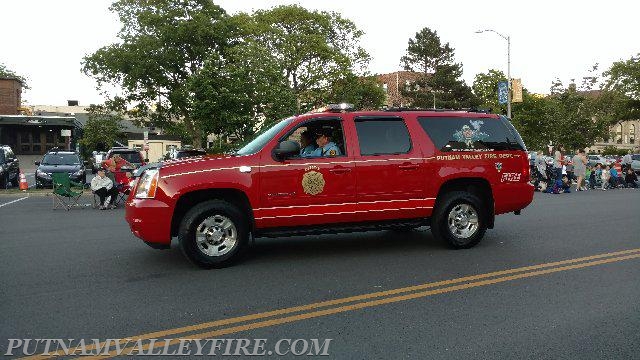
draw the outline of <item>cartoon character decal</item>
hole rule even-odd
[[[484,122],[480,120],[469,120],[471,126],[464,124],[461,129],[456,131],[453,135],[453,139],[458,142],[464,144],[463,148],[467,149],[486,148],[482,145],[476,143],[482,141],[483,141],[489,138],[489,134],[485,133],[480,130],[481,126]]]

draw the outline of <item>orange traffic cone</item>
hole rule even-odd
[[[20,179],[19,186],[20,190],[25,191],[28,189],[28,183],[27,183],[25,175],[21,172],[20,173]]]

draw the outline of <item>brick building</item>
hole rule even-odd
[[[22,83],[19,79],[11,78],[0,78],[0,115],[18,115],[21,104]]]
[[[381,83],[386,95],[385,104],[390,107],[406,107],[411,106],[410,101],[401,95],[402,89],[408,86],[413,82],[417,80],[421,74],[419,73],[408,71],[400,71],[386,74],[380,74],[376,76],[380,83]]]

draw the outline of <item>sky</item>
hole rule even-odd
[[[493,69],[507,71],[507,41],[493,33],[476,34],[477,30],[492,29],[511,38],[511,78],[521,78],[525,88],[534,93],[548,93],[552,80],[559,78],[567,85],[573,78],[578,84],[595,62],[605,71],[614,61],[625,60],[640,52],[640,27],[637,22],[640,5],[639,1],[499,1],[495,0],[473,1],[410,1],[398,0],[386,2],[335,0],[309,1],[261,0],[214,0],[229,13],[244,12],[286,4],[297,4],[310,9],[334,11],[353,21],[365,33],[360,44],[371,54],[370,73],[387,73],[400,70],[399,58],[405,53],[408,40],[424,27],[435,30],[442,40],[454,48],[456,61],[463,65],[464,79],[470,86],[476,74]],[[0,62],[17,73],[26,77],[31,88],[23,93],[23,102],[32,105],[65,105],[67,100],[77,100],[83,105],[102,103],[104,99],[96,89],[94,81],[80,71],[81,58],[101,47],[116,41],[120,25],[115,15],[108,10],[111,0],[0,0],[0,11],[3,15],[0,24]]]

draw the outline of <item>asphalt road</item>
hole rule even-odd
[[[154,251],[130,234],[121,209],[101,212],[90,208],[52,211],[50,197],[34,196],[11,203],[22,196],[0,196],[0,351],[5,355],[10,339],[37,338],[92,339],[122,338],[157,332],[156,338],[186,337],[268,339],[267,350],[280,339],[330,339],[329,359],[459,359],[463,358],[588,359],[638,359],[640,345],[640,189],[554,195],[536,194],[533,204],[519,216],[510,214],[497,217],[496,225],[474,249],[455,251],[433,239],[427,228],[404,235],[390,231],[258,240],[243,262],[228,269],[202,270],[191,265],[177,248]],[[272,311],[285,308],[282,312],[183,329],[170,330],[192,325]],[[366,294],[374,295],[294,309],[289,308]],[[423,287],[383,292],[427,283]],[[549,264],[531,268],[516,269],[540,264]],[[517,269],[497,274],[487,273]]]

